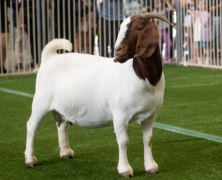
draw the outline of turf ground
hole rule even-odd
[[[29,118],[31,111],[32,98],[22,96],[0,91],[0,180],[11,179],[48,179],[121,179],[117,172],[118,154],[118,148],[115,135],[112,127],[97,129],[88,129],[76,126],[70,127],[69,132],[70,145],[75,153],[75,159],[69,160],[64,160],[60,159],[58,151],[57,132],[54,120],[48,114],[43,123],[40,127],[37,133],[35,143],[35,152],[39,165],[34,169],[27,169],[24,162],[24,155],[26,136],[26,123]],[[134,171],[134,175],[133,179],[144,179],[185,180],[192,179],[196,180],[211,179],[217,180],[222,180],[222,144],[217,142],[155,128],[153,134],[153,144],[152,149],[154,158],[159,167],[159,174],[154,176],[145,174],[143,163],[143,148],[141,128],[139,124],[131,124],[128,129],[130,144],[128,150],[128,159]],[[222,71],[172,66],[165,66],[164,70],[166,81],[166,89],[163,106],[159,112],[156,122],[164,124],[196,131],[217,136],[222,138]],[[26,75],[28,76],[6,77],[0,77],[0,87],[33,94],[35,90],[35,75]]]

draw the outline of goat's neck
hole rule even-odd
[[[148,58],[138,57],[134,57],[133,62],[133,67],[136,74],[139,78],[144,80],[146,79],[154,86],[157,84],[161,77],[162,73],[162,62],[160,53],[158,44],[157,47],[153,54]]]

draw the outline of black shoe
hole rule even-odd
[[[35,68],[35,66],[34,62],[31,62],[30,64],[31,68]]]
[[[28,66],[32,68],[35,68],[35,66],[34,62],[30,62],[30,64]]]
[[[3,67],[5,66],[1,67],[0,68],[0,74],[3,73],[7,73],[7,70]]]
[[[22,63],[18,63],[15,67],[15,69],[23,69],[23,64]]]

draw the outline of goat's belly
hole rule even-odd
[[[72,113],[71,115],[69,110],[69,112],[59,112],[62,116],[63,121],[70,122],[74,124],[78,125],[82,127],[91,128],[96,128],[109,126],[113,125],[113,122],[112,115],[100,113],[95,113],[95,111],[88,111],[90,110],[84,111],[85,110],[79,111],[74,111],[73,109]]]
[[[78,119],[67,119],[67,121],[80,126],[82,127],[91,128],[96,128],[105,127],[113,125],[113,121],[112,120],[108,120],[100,119],[102,120],[95,119],[97,120],[93,119],[80,119],[82,120]]]

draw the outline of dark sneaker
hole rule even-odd
[[[0,74],[3,73],[7,73],[7,70],[3,67],[5,66],[1,67],[0,68]]]
[[[35,66],[34,62],[30,62],[29,67],[34,68],[35,68]]]
[[[15,67],[15,69],[23,69],[23,64],[22,63],[18,63]]]
[[[30,63],[31,67],[31,68],[35,68],[35,66],[34,62],[32,62]]]

